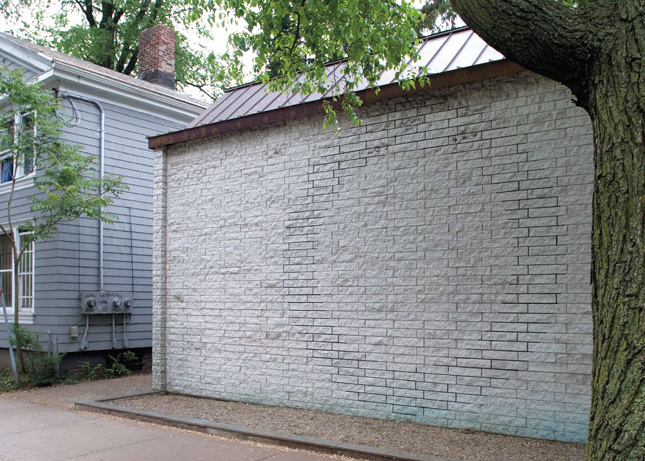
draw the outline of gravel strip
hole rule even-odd
[[[76,384],[18,390],[2,393],[3,397],[16,400],[63,409],[73,409],[75,402],[81,400],[91,400],[111,398],[139,393],[152,390],[151,374],[140,374],[121,378],[81,382]]]
[[[247,426],[251,428],[269,430],[376,447],[471,461],[583,461],[585,446],[581,444],[557,442],[487,433],[469,430],[450,429],[396,421],[389,421],[306,410],[267,406],[169,394],[165,395],[151,395],[115,400],[114,404],[130,408],[152,411],[174,416],[203,419],[219,423]]]

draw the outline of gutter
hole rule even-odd
[[[179,131],[148,138],[148,148],[153,149],[238,131],[247,129],[263,127],[273,124],[305,117],[324,114],[323,99],[253,114],[228,120],[224,120]],[[379,102],[404,96],[428,92],[505,76],[515,75],[527,70],[507,59],[459,69],[430,76],[430,85],[406,91],[397,83],[388,84],[376,89],[367,89],[356,93],[365,103]],[[335,109],[339,110],[342,102],[331,103]],[[324,100],[331,101],[332,97]]]

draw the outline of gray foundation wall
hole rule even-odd
[[[344,123],[339,136],[322,129],[322,119],[315,118],[178,145],[157,154],[155,189],[154,312],[155,387],[194,395],[291,406],[552,439],[585,441],[587,428],[592,354],[589,271],[593,168],[591,127],[587,115],[572,104],[569,91],[552,81],[527,73],[512,77],[375,104],[363,109],[361,127]]]

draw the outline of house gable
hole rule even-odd
[[[0,62],[11,69],[15,69],[20,68],[23,72],[26,78],[32,78],[51,69],[52,65],[52,61],[43,55],[20,46],[12,41],[2,40],[4,33],[0,37],[3,46],[0,49]]]

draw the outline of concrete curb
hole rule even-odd
[[[390,450],[374,447],[265,430],[213,422],[208,420],[178,417],[150,411],[133,409],[116,405],[110,402],[121,399],[163,393],[154,392],[145,392],[107,399],[93,400],[85,400],[74,403],[75,409],[85,411],[113,416],[204,433],[232,439],[249,441],[285,447],[303,449],[318,453],[343,455],[361,459],[377,461],[460,461],[429,455],[421,455],[402,451]]]

